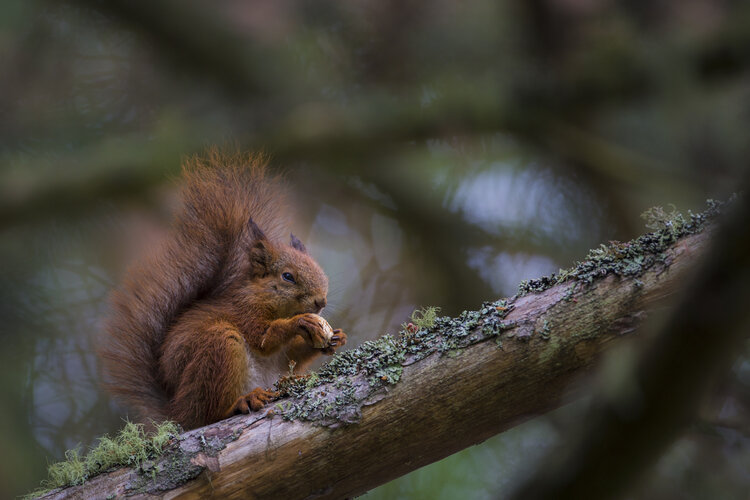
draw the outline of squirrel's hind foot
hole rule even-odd
[[[259,387],[247,394],[239,398],[228,413],[228,416],[239,414],[247,414],[251,411],[261,411],[265,405],[279,396],[278,392],[263,389]]]

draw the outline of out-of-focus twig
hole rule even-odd
[[[237,138],[245,147],[269,150],[281,163],[302,158],[328,162],[343,158],[355,159],[360,155],[376,156],[391,146],[400,146],[408,142],[459,134],[476,135],[507,131],[540,151],[557,154],[608,179],[635,182],[648,177],[649,182],[680,182],[672,173],[653,168],[655,162],[600,139],[576,126],[577,118],[601,107],[622,105],[629,100],[665,92],[671,83],[663,69],[648,63],[641,46],[617,47],[607,67],[582,65],[576,72],[564,74],[519,72],[503,90],[477,81],[468,88],[447,89],[426,107],[416,99],[407,100],[368,94],[343,106],[325,103],[292,107],[265,124],[263,132],[250,138],[238,133]],[[210,76],[242,99],[261,98],[270,87],[280,98],[290,79],[277,76],[267,58],[231,29],[213,12],[192,2],[125,0],[75,0],[106,12],[148,35],[167,59],[185,62],[183,70]],[[13,184],[0,178],[0,185],[6,192],[0,207],[0,225],[22,218],[46,213],[51,206],[59,206],[61,201],[75,201],[74,206],[112,195],[128,185],[133,193],[154,183],[153,168],[138,168],[125,179],[122,159],[94,157],[80,160],[84,165],[97,163],[95,168],[85,168],[76,178],[62,177],[54,185],[51,180],[32,185],[46,186],[38,191],[13,192]],[[748,16],[745,10],[740,11],[728,26],[698,46],[687,46],[673,56],[698,79],[710,82],[743,74],[750,62],[750,30],[739,30]],[[130,148],[140,152],[145,144],[136,141]],[[145,167],[150,160],[139,152]]]
[[[632,155],[619,156],[624,150],[598,140],[595,150],[590,147],[595,138],[577,132],[577,140],[571,140],[571,132],[556,121],[529,129],[525,125],[536,110],[526,110],[509,101],[501,102],[491,89],[485,87],[468,96],[462,92],[446,96],[425,110],[415,104],[407,105],[383,98],[370,98],[344,107],[322,104],[298,108],[267,126],[267,130],[253,137],[242,137],[238,131],[238,144],[247,149],[268,151],[278,164],[311,159],[333,166],[344,162],[349,172],[351,161],[364,156],[370,161],[404,147],[408,141],[424,141],[431,138],[461,134],[473,136],[504,130],[515,130],[528,142],[544,150],[559,148],[566,158],[578,159],[585,168],[597,169],[602,166],[601,176],[609,178],[613,172],[603,165],[607,162],[642,174],[617,173],[615,179],[638,184],[647,172],[649,182],[680,182],[662,171],[649,169],[652,164],[649,160]],[[17,169],[0,169],[0,226],[49,214],[51,207],[70,209],[89,206],[93,201],[140,193],[164,179],[164,172],[177,172],[180,156],[206,144],[191,139],[207,136],[205,132],[195,127],[167,137],[167,143],[139,138],[120,138],[116,145],[102,144],[76,154],[66,176],[50,175],[39,165],[25,165],[20,180],[16,179]],[[526,135],[529,130],[538,130],[538,134]]]
[[[155,49],[181,69],[201,79],[209,78],[237,99],[252,94],[264,94],[282,82],[270,80],[273,67],[251,44],[250,40],[231,28],[228,22],[217,14],[218,10],[203,2],[166,0],[151,1],[143,0],[71,0],[77,3],[92,7],[119,20],[127,27],[144,35],[152,42]]]

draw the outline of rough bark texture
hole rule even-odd
[[[121,469],[95,477],[84,485],[50,492],[48,498],[104,498],[134,494],[172,498],[343,498],[357,494],[486,439],[525,420],[556,408],[571,395],[571,383],[596,361],[597,354],[637,327],[645,312],[679,287],[709,239],[709,231],[686,235],[642,261],[642,268],[634,275],[601,274],[601,278],[563,282],[541,292],[484,305],[481,310],[458,319],[437,321],[436,330],[452,324],[453,334],[437,331],[436,337],[422,343],[444,347],[409,351],[401,360],[396,378],[385,383],[388,374],[362,368],[360,359],[343,387],[329,382],[314,384],[305,398],[285,399],[265,413],[240,416],[185,433],[157,463],[147,464],[145,470]]]
[[[678,302],[658,325],[651,321],[648,326],[654,333],[633,356],[620,363],[618,374],[592,396],[586,412],[578,418],[586,425],[579,430],[575,428],[529,479],[513,493],[512,500],[539,500],[553,498],[560,500],[581,500],[620,497],[627,493],[681,435],[688,433],[708,395],[717,391],[717,378],[729,371],[736,356],[741,353],[750,331],[750,224],[750,202],[745,195],[735,200],[711,238],[711,248],[694,271],[695,277],[685,284]],[[743,192],[750,191],[750,172],[746,172]],[[630,491],[631,499],[640,496]],[[730,489],[724,495],[731,497]]]

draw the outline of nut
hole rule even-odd
[[[325,345],[315,345],[314,348],[323,348],[327,347],[330,343],[332,336],[334,335],[333,330],[329,323],[322,317],[318,315],[314,314],[312,315],[315,319],[324,333],[325,339]]]

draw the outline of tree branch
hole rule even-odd
[[[748,228],[750,205],[745,197],[734,203],[732,212],[713,237],[712,247],[695,279],[690,281],[683,298],[661,330],[632,362],[625,366],[617,383],[630,389],[616,392],[604,387],[595,396],[590,410],[581,420],[586,422],[585,430],[563,446],[513,497],[520,500],[553,498],[562,499],[615,498],[654,462],[694,419],[700,403],[714,383],[716,376],[726,369],[747,335],[750,313],[747,307],[750,276],[750,232]]]
[[[592,365],[598,353],[637,327],[647,310],[680,287],[710,238],[710,231],[702,228],[706,218],[700,214],[676,229],[673,224],[626,244],[614,243],[606,250],[593,251],[590,258],[562,275],[527,283],[521,290],[544,290],[486,304],[479,311],[465,312],[457,318],[438,318],[434,326],[405,333],[401,339],[386,337],[337,355],[313,376],[280,384],[289,395],[264,413],[236,417],[183,434],[163,457],[136,470],[124,468],[93,478],[84,485],[51,492],[46,498],[104,498],[111,495],[139,494],[201,498],[211,495],[229,498],[340,498],[355,495],[483,440],[532,417],[556,408],[574,392],[570,384]]]

